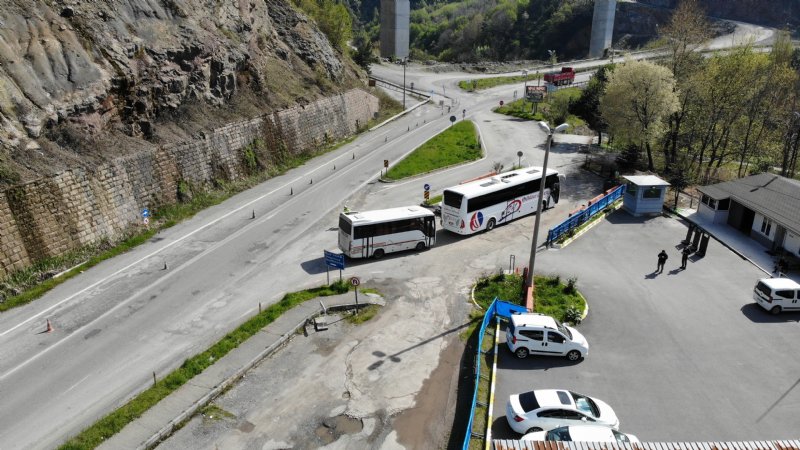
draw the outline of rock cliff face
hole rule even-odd
[[[344,62],[313,23],[284,0],[0,0],[0,184],[9,184],[86,163],[89,158],[104,160],[135,149],[137,141],[168,142],[221,122],[306,103],[352,86],[359,74]]]

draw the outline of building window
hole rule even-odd
[[[719,205],[718,210],[725,211],[729,210],[730,199],[724,199],[719,201]]]
[[[762,222],[760,231],[765,235],[769,236],[771,231],[772,221],[764,216]]]
[[[714,199],[704,194],[701,198],[701,202],[705,204],[711,208],[712,209],[716,209],[717,204],[717,200]]]

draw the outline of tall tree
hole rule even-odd
[[[602,116],[608,124],[611,135],[626,142],[633,143],[646,150],[648,161],[648,170],[655,171],[651,145],[663,135],[666,128],[665,119],[678,109],[678,97],[674,77],[668,68],[645,61],[631,61],[617,67],[609,76],[605,94],[600,99],[600,109]]]

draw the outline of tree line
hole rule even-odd
[[[660,44],[669,51],[666,57],[655,62],[631,61],[601,69],[572,108],[574,113],[584,118],[595,131],[607,133],[621,153],[618,162],[623,170],[636,167],[663,174],[678,189],[692,183],[706,184],[724,178],[740,177],[777,168],[782,176],[795,177],[800,139],[800,76],[800,52],[792,46],[788,33],[779,33],[771,50],[765,53],[749,44],[707,57],[696,51],[708,38],[708,23],[696,0],[684,0],[679,5],[668,24],[660,29]]]

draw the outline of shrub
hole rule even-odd
[[[564,292],[568,294],[572,294],[576,292],[576,288],[577,278],[575,277],[570,277],[567,282],[567,284],[564,289]]]

